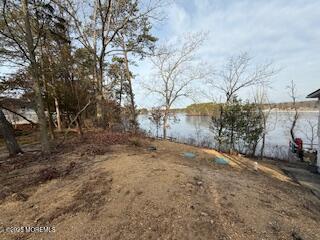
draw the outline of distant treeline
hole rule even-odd
[[[218,103],[201,103],[197,104],[192,104],[188,106],[184,109],[178,109],[174,112],[184,112],[189,115],[214,115],[218,113],[220,104]],[[319,108],[318,101],[298,101],[300,102],[296,102],[296,105],[300,111],[311,111],[318,110]],[[294,107],[292,102],[286,102],[282,103],[279,103],[263,104],[263,108],[265,109],[269,109],[288,110],[293,109]]]
[[[203,115],[201,116],[213,115],[217,114],[219,110],[220,103],[214,103],[210,102],[212,103],[204,103],[192,104],[184,108],[171,109],[170,111],[173,113],[185,113],[190,116],[195,115],[193,116],[198,116]],[[296,102],[296,106],[297,106],[299,110],[311,111],[318,110],[319,108],[318,101],[299,101],[301,102]],[[285,102],[283,103],[279,103],[263,104],[263,108],[268,109],[288,110],[293,109],[293,104],[290,102]],[[140,114],[147,114],[148,110],[144,108],[145,109],[140,109]]]
[[[219,110],[219,108],[220,104],[210,102],[212,103],[206,103],[192,104],[186,107],[184,112],[188,114],[189,115],[215,115]]]
[[[188,106],[185,108],[174,108],[169,111],[172,113],[176,113],[174,114],[181,113],[187,113],[187,115],[203,115],[203,116],[207,115],[211,115],[219,109],[219,104],[215,103],[200,103],[198,104],[192,104]],[[140,109],[139,110],[139,114],[148,114],[150,111],[148,109],[144,108]]]
[[[318,110],[319,108],[318,101],[299,101],[301,102],[296,102],[296,106],[297,106],[299,110]],[[275,108],[281,110],[289,110],[294,108],[293,103],[291,102],[285,102],[283,103],[279,103],[265,104],[264,107],[267,108]]]
[[[184,113],[186,112],[186,108],[174,108],[169,110],[171,111],[169,112],[174,113]],[[149,111],[152,109],[142,108],[140,109],[138,109],[138,114],[145,115],[151,112]]]

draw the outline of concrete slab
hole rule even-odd
[[[313,193],[314,194],[320,199],[320,174],[316,174],[312,173],[306,169],[298,168],[284,166],[280,168],[296,181],[303,186],[310,189]]]

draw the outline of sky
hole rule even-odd
[[[292,80],[296,83],[298,100],[305,100],[306,95],[320,88],[320,0],[174,0],[164,10],[165,20],[154,25],[153,34],[159,38],[159,44],[189,33],[200,32],[207,32],[208,35],[204,44],[199,50],[201,59],[214,68],[218,68],[225,63],[228,58],[243,52],[248,52],[257,65],[273,60],[275,66],[282,70],[272,78],[271,87],[268,91],[270,102],[291,101],[286,89]],[[134,83],[134,88],[136,92],[136,100],[139,107],[150,107],[156,103],[152,95],[147,95],[141,85],[141,81],[149,81],[152,77],[152,67],[146,59],[135,69],[137,76]],[[189,99],[182,99],[174,107],[183,107],[193,102]],[[253,92],[252,88],[242,91],[240,97],[246,98]],[[205,98],[199,101],[206,101]],[[217,90],[217,95],[221,94]]]

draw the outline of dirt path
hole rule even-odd
[[[18,176],[9,180],[4,174],[0,175],[1,186],[8,194],[2,191],[3,198],[0,202],[0,226],[55,226],[55,233],[11,234],[0,233],[0,239],[153,239],[304,239],[320,239],[319,225],[320,221],[320,201],[307,190],[290,179],[277,167],[266,163],[261,164],[258,172],[253,171],[251,160],[239,157],[230,157],[231,164],[227,166],[217,165],[211,161],[218,152],[167,142],[156,141],[151,143],[157,147],[156,151],[148,151],[147,147],[150,143],[145,143],[140,146],[126,145],[114,145],[99,151],[89,144],[80,144],[71,151],[59,153],[56,157],[40,162],[26,161],[25,165],[12,170],[7,170],[7,176]],[[197,154],[196,159],[187,159],[181,155],[189,150]],[[23,176],[32,172],[36,174]]]

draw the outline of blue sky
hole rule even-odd
[[[165,10],[166,20],[159,24],[156,24],[153,30],[155,35],[159,38],[159,42],[168,41],[186,33],[203,31],[208,32],[207,40],[199,51],[201,58],[211,66],[218,68],[231,56],[246,51],[253,57],[258,64],[263,62],[273,60],[276,66],[282,69],[272,80],[269,96],[270,100],[274,102],[286,101],[290,100],[285,87],[293,80],[297,86],[299,100],[305,100],[306,95],[320,87],[320,0],[175,0]],[[138,74],[134,86],[139,107],[150,107],[155,103],[151,96],[146,96],[138,81],[150,81],[152,68],[146,60],[136,70]],[[185,99],[177,103],[177,107],[185,106],[193,101]],[[254,90],[248,89],[240,93],[244,99]]]

